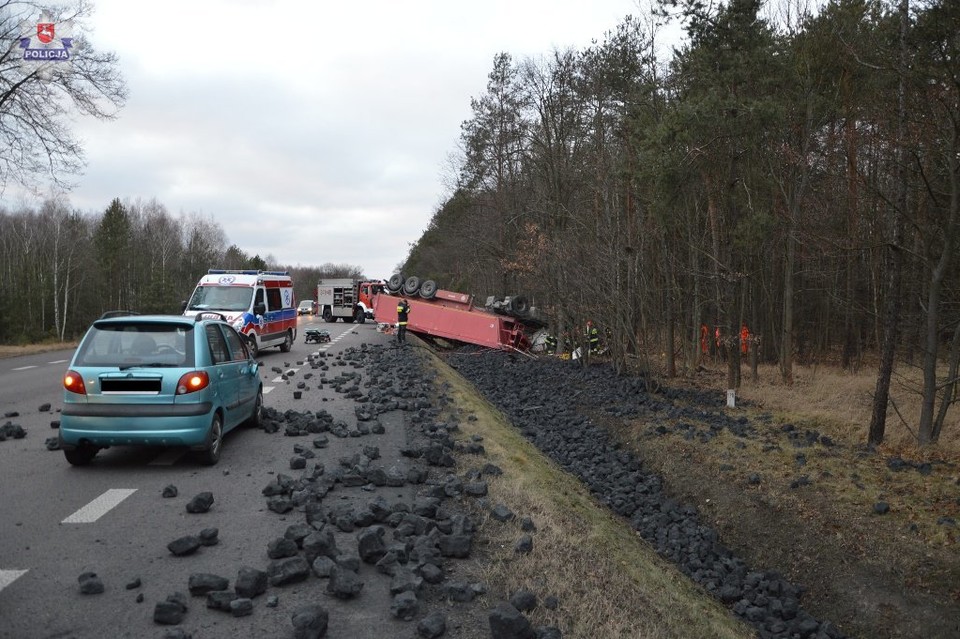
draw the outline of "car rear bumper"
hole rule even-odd
[[[61,416],[60,429],[61,444],[68,448],[86,443],[98,446],[146,445],[163,446],[198,446],[205,443],[212,418],[213,407],[211,403],[205,402],[200,404],[174,405],[65,405]]]

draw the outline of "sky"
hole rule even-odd
[[[113,198],[157,200],[173,215],[196,213],[218,223],[230,242],[250,255],[271,256],[279,265],[319,266],[325,263],[358,265],[368,277],[388,278],[406,256],[448,194],[462,123],[470,117],[470,100],[483,95],[495,54],[506,51],[516,60],[549,55],[553,49],[584,48],[617,26],[627,14],[645,13],[636,0],[367,0],[363,1],[175,0],[144,2],[96,0],[90,38],[97,49],[115,52],[129,89],[128,102],[113,121],[77,119],[72,128],[83,143],[87,166],[68,197],[72,208],[102,212]]]

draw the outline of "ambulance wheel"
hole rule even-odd
[[[292,334],[289,329],[286,334],[283,342],[280,346],[280,351],[285,353],[290,351],[293,343],[293,339]]]
[[[364,311],[362,308],[358,308],[355,312],[354,319],[355,323],[361,324],[365,323],[366,316]]]
[[[388,291],[392,293],[396,293],[400,291],[404,284],[405,280],[404,276],[400,273],[396,273],[390,277],[386,285]]]
[[[419,295],[424,299],[432,299],[436,295],[437,289],[437,283],[433,280],[425,280],[420,286],[419,291]]]
[[[247,337],[249,347],[251,354],[254,359],[259,356],[259,348],[257,340],[255,333],[250,333]]]
[[[405,281],[403,285],[403,290],[404,294],[411,296],[417,294],[418,291],[421,285],[421,281],[419,277],[415,276],[409,276]]]

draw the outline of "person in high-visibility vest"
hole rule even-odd
[[[547,354],[554,354],[556,350],[557,344],[557,339],[553,334],[548,334],[545,338],[545,346]]]
[[[599,348],[599,333],[597,328],[593,325],[592,320],[588,320],[587,325],[588,348],[590,353],[596,352]]]
[[[746,324],[747,323],[743,323],[740,333],[741,350],[742,354],[747,354],[749,349],[750,336],[750,332]]]
[[[398,323],[397,339],[398,343],[405,343],[405,337],[410,309],[407,300],[403,299],[398,303],[397,310]]]

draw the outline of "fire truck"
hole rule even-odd
[[[435,337],[507,351],[529,351],[531,344],[532,336],[543,324],[523,296],[514,296],[502,298],[488,297],[482,306],[477,305],[472,295],[439,289],[434,281],[394,274],[384,286],[382,292],[373,298],[374,319],[381,324],[391,326],[397,323],[397,307],[400,299],[406,299],[410,307],[407,330],[428,337]]]
[[[358,280],[347,278],[340,279],[323,279],[318,282],[316,298],[318,313],[325,322],[334,322],[340,319],[347,323],[364,323],[366,319],[373,319],[373,298],[380,292],[384,290],[384,283],[376,280]]]

